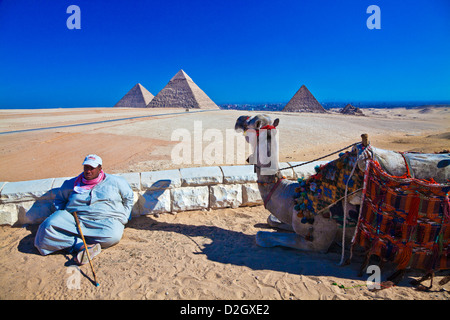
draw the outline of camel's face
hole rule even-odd
[[[277,126],[279,122],[279,119],[275,119],[272,124],[272,122],[271,118],[267,115],[261,114],[257,115],[253,117],[247,116],[240,116],[237,120],[235,126],[235,131],[240,132],[245,132],[250,129],[257,130],[258,130],[263,127],[269,125]]]
[[[253,117],[245,116],[239,117],[236,122],[235,129],[238,133],[242,131],[246,136],[246,140],[252,147],[253,153],[247,160],[248,163],[253,164],[260,168],[270,168],[273,172],[273,169],[278,168],[278,148],[276,130],[272,131],[279,123],[279,118],[275,119],[273,122],[269,116],[265,115],[257,115]]]

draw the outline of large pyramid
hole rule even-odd
[[[327,112],[323,107],[310,92],[304,84],[301,87],[291,99],[283,109],[282,111],[291,112],[304,112],[321,113],[325,113]]]
[[[120,101],[113,107],[122,107],[127,108],[131,107],[140,108],[145,108],[150,102],[154,97],[152,94],[139,83],[137,83]]]
[[[158,94],[153,99],[147,106],[149,108],[182,108],[189,109],[193,108],[200,109],[219,109],[219,107],[202,91],[183,70],[180,70]]]

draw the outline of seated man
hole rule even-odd
[[[76,212],[79,218],[83,234],[88,245],[91,258],[99,253],[101,249],[117,244],[121,239],[125,225],[131,217],[131,211],[133,204],[133,193],[131,188],[124,178],[104,173],[102,169],[102,159],[96,155],[88,155],[83,162],[84,170],[79,176],[65,181],[59,190],[54,200],[55,212],[42,222],[35,237],[35,246],[43,256],[66,248],[70,253],[78,253],[75,259],[80,265],[88,262],[83,243],[73,215],[71,213]]]

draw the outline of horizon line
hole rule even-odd
[[[339,101],[323,101],[318,103],[324,104],[328,104],[332,103],[339,104],[350,104],[354,106],[358,104],[376,104],[371,106],[364,105],[357,107],[366,108],[375,108],[379,107],[383,105],[392,107],[393,106],[398,105],[398,107],[407,107],[408,105],[411,107],[432,106],[443,107],[450,107],[450,100],[444,101],[437,100],[435,101],[431,101],[427,100],[423,101],[418,100],[416,101],[375,101],[355,101],[351,102],[345,101]],[[88,108],[114,108],[114,106],[73,106],[69,107],[53,106],[49,106],[45,107],[0,107],[0,110],[8,110],[35,109],[65,109]],[[232,103],[216,103],[217,106],[230,105],[244,106],[245,105],[251,107],[251,106],[272,105],[285,105],[289,102],[234,102]],[[140,109],[147,109],[145,108],[137,108]],[[329,106],[324,108],[330,108]]]

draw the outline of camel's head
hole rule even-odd
[[[247,160],[250,164],[254,164],[256,168],[262,169],[261,174],[273,174],[278,168],[278,136],[276,128],[279,123],[279,118],[275,119],[273,122],[269,116],[261,114],[253,117],[246,116],[242,116],[237,119],[235,126],[235,130],[238,132],[243,132],[246,138],[246,140],[252,147],[253,154],[249,156]]]
[[[275,127],[277,126],[279,122],[278,118],[273,121],[273,124],[271,118],[267,115],[263,114],[259,114],[257,115],[252,117],[248,116],[240,116],[237,120],[235,126],[235,131],[238,132],[245,132],[250,129],[257,130],[258,130],[265,126],[271,125]]]

